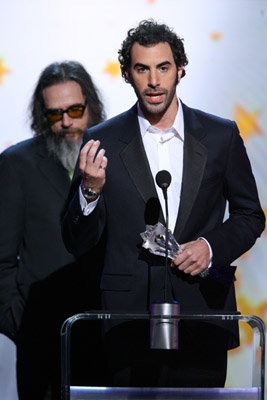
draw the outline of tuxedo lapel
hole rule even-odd
[[[183,105],[185,131],[184,150],[183,173],[180,204],[177,221],[174,233],[176,238],[179,238],[185,226],[193,206],[200,186],[207,159],[207,149],[200,141],[206,134],[203,128],[192,109],[189,108]]]
[[[71,181],[67,172],[60,163],[51,156],[48,155],[47,150],[45,144],[41,145],[36,153],[36,159],[37,165],[40,171],[47,179],[57,192],[64,198],[67,196],[70,186]]]

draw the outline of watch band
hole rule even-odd
[[[86,188],[83,184],[83,182],[81,182],[81,190],[84,197],[88,200],[94,200],[98,199],[101,193],[102,192],[96,192],[94,191],[90,188]]]

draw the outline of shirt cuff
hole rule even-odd
[[[199,237],[198,239],[200,239],[204,240],[207,244],[209,249],[210,257],[210,262],[207,268],[210,268],[212,266],[212,262],[213,254],[212,249],[208,241],[203,237]]]

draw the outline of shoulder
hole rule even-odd
[[[48,152],[46,146],[44,138],[40,137],[32,137],[34,138],[27,139],[16,144],[11,146],[4,151],[0,154],[0,158],[1,166],[5,164],[12,163],[13,166],[18,165],[24,164],[24,165],[28,164],[32,165],[35,161],[36,157],[35,158],[36,154],[40,154],[44,156],[48,156]]]
[[[199,109],[191,108],[182,103],[183,111],[185,122],[191,121],[198,120],[201,125],[205,128],[206,127],[212,127],[216,126],[217,129],[222,128],[238,129],[237,128],[236,123],[233,121],[229,119],[225,118],[206,112],[203,111]]]
[[[106,134],[107,130],[108,131],[110,135],[110,131],[115,133],[120,131],[119,130],[123,127],[128,126],[135,121],[137,121],[137,116],[136,105],[133,106],[133,107],[128,110],[105,121],[93,127],[89,128],[85,131],[85,133],[84,137],[86,141],[90,138],[101,138],[101,136]]]
[[[28,153],[32,154],[32,152],[37,150],[38,149],[45,149],[45,141],[40,137],[32,137],[34,138],[27,139],[20,142],[7,148],[6,150],[1,153],[1,157],[2,155],[4,156],[13,157],[27,155]]]

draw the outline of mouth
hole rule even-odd
[[[56,133],[59,135],[64,137],[65,136],[70,136],[83,135],[83,131],[79,129],[74,130],[74,129],[72,130],[60,130]]]
[[[63,134],[65,135],[63,136],[68,136],[66,137],[72,136],[70,137],[75,136],[79,133],[75,132],[67,132]]]
[[[146,98],[149,103],[158,104],[156,103],[161,103],[163,101],[165,93],[161,92],[149,92],[145,93]]]
[[[79,132],[66,132],[64,135],[65,138],[71,138],[68,140],[71,140],[75,142],[75,141],[79,140],[82,136],[83,135]]]
[[[57,132],[56,133],[58,137],[64,140],[64,138],[67,140],[76,141],[80,139],[83,135],[83,131],[78,129],[76,130],[61,130]]]

